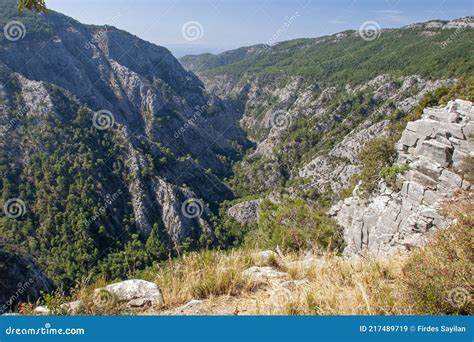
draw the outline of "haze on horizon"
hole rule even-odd
[[[86,24],[111,25],[130,32],[146,40],[169,48],[177,58],[187,54],[198,54],[206,52],[216,53],[235,48],[262,43],[272,43],[296,38],[315,37],[334,33],[349,29],[357,29],[365,23],[370,22],[385,28],[394,28],[417,22],[422,22],[437,19],[449,20],[474,14],[474,0],[460,0],[456,1],[440,0],[336,0],[330,1],[312,0],[120,0],[48,0],[47,5],[52,9],[70,16]],[[470,13],[465,12],[470,8]]]

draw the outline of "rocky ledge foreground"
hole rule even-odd
[[[394,191],[381,182],[377,191],[367,200],[360,198],[357,186],[351,197],[341,201],[331,209],[331,213],[344,229],[344,238],[346,243],[345,254],[350,255],[364,252],[380,255],[390,255],[409,250],[413,247],[424,245],[431,234],[435,231],[447,227],[451,222],[440,213],[441,202],[459,190],[469,190],[472,186],[462,175],[461,165],[465,157],[474,155],[474,142],[469,138],[474,132],[474,108],[471,102],[460,100],[450,101],[446,107],[426,108],[421,119],[408,124],[398,144],[398,164],[408,164],[409,171],[399,175],[397,180],[401,187],[401,191]]]

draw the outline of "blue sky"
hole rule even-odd
[[[167,47],[178,57],[188,53],[217,52],[254,44],[281,41],[295,38],[312,37],[335,33],[347,29],[357,29],[366,21],[373,21],[382,27],[399,27],[410,23],[438,19],[451,19],[474,14],[474,0],[302,0],[47,0],[48,7],[68,15],[82,22],[90,24],[109,24],[130,32],[144,39]],[[183,27],[187,23],[188,30],[183,33]]]

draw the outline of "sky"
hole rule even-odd
[[[297,38],[316,37],[351,29],[358,30],[361,26],[370,27],[394,28],[417,22],[439,19],[449,20],[474,14],[474,0],[308,0],[46,0],[49,8],[70,16],[86,24],[111,25],[132,33],[143,39],[169,48],[177,58],[187,54],[198,54],[206,52],[216,53],[240,47],[262,43],[271,44],[281,41]]]

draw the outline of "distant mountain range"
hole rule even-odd
[[[253,226],[228,215],[225,210],[237,204],[271,198],[276,201],[286,195],[311,203],[320,203],[324,193],[330,203],[340,198],[340,190],[350,187],[352,177],[358,173],[357,154],[370,138],[385,134],[389,122],[403,119],[413,111],[428,93],[441,89],[447,90],[474,74],[472,17],[447,22],[436,21],[380,32],[366,40],[353,30],[313,39],[297,39],[270,46],[259,45],[241,48],[216,55],[185,56],[178,61],[166,48],[154,45],[114,27],[85,25],[52,10],[44,14],[16,11],[15,0],[6,0],[0,9],[0,26],[5,28],[0,37],[0,185],[4,210],[0,220],[0,279],[9,279],[7,284],[0,284],[11,293],[19,281],[25,281],[24,268],[33,270],[39,279],[27,295],[37,298],[39,290],[60,286],[69,289],[86,277],[124,278],[159,261],[192,250],[204,248],[225,248],[240,244]]]

